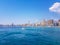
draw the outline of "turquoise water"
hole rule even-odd
[[[0,28],[0,45],[60,45],[60,28],[58,27],[23,27],[25,28],[19,27],[11,27],[9,28],[5,27],[7,28]]]

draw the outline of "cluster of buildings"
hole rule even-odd
[[[27,24],[22,24],[22,26],[60,26],[60,20],[52,20],[54,19],[46,20],[45,19],[43,20],[40,22],[39,22],[32,24],[30,22]]]
[[[15,25],[14,23],[10,25],[2,25],[1,23],[0,27],[16,27],[27,26],[60,26],[60,20],[52,20],[54,19],[46,20],[45,19],[41,21],[36,23],[30,23],[30,20],[28,23],[24,24]]]
[[[0,24],[0,28],[3,27],[20,27],[22,25],[16,25],[13,23],[11,24],[5,24],[7,25]]]

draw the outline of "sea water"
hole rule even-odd
[[[60,27],[3,27],[5,28],[0,28],[0,45],[60,45]]]

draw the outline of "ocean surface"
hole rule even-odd
[[[60,27],[3,27],[5,28],[1,27],[0,28],[0,45],[60,45]]]

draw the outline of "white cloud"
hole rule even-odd
[[[60,13],[60,2],[57,2],[53,4],[49,9],[49,10],[53,12]]]

